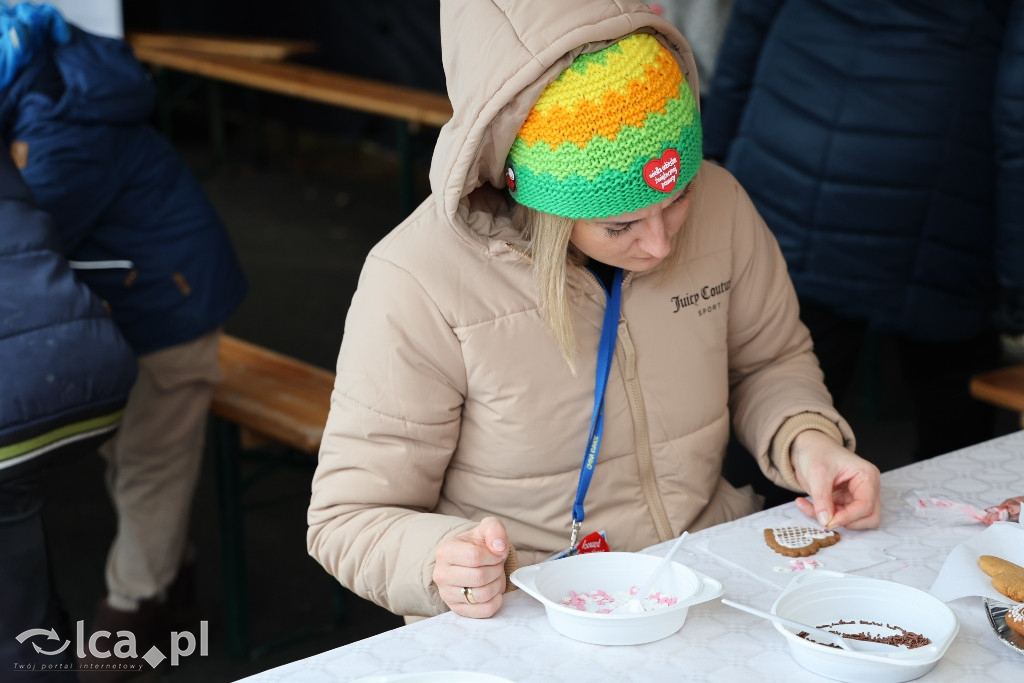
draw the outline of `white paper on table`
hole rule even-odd
[[[817,553],[807,558],[789,558],[774,551],[765,542],[763,529],[788,526],[814,526],[813,522],[800,513],[792,517],[778,516],[758,516],[756,525],[731,524],[719,533],[711,535],[706,548],[710,554],[749,573],[755,577],[775,586],[784,587],[789,583],[797,571],[813,571],[813,569],[797,569],[802,561],[813,560],[821,564],[820,568],[841,572],[849,572],[896,559],[882,551],[872,539],[870,531],[852,531],[839,528],[840,540],[834,545],[819,549]]]
[[[978,558],[982,555],[993,555],[1024,567],[1024,525],[1013,522],[996,522],[968,540],[958,545],[950,552],[930,590],[931,594],[946,602],[968,596],[979,596],[991,598],[1004,603],[1012,603],[1012,600],[995,589],[991,583],[991,578],[978,566]]]

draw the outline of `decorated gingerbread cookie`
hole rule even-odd
[[[1024,604],[1019,604],[1007,611],[1004,618],[1008,627],[1024,637]]]
[[[805,557],[815,554],[822,548],[833,545],[839,541],[840,537],[837,532],[819,527],[786,526],[764,529],[764,536],[766,544],[779,554],[789,557]]]
[[[1017,602],[1024,602],[1024,568],[1007,560],[991,555],[981,555],[978,561],[980,568],[991,577],[992,586],[999,592]]]

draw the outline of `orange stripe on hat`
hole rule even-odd
[[[623,126],[640,127],[651,113],[664,113],[668,100],[678,97],[678,86],[683,77],[675,60],[664,50],[657,55],[654,63],[645,65],[643,79],[632,79],[623,90],[606,90],[600,100],[580,99],[567,103],[555,103],[544,109],[533,108],[519,132],[519,137],[529,145],[543,141],[553,149],[567,141],[582,147],[596,135],[614,140]]]

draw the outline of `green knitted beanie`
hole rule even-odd
[[[544,212],[570,218],[604,218],[632,212],[660,201],[694,178],[702,159],[701,127],[696,102],[673,56],[653,37],[647,34],[634,34],[598,52],[581,55],[546,88],[528,116],[508,153],[505,177],[512,196],[517,202]]]

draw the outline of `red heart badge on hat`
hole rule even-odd
[[[643,171],[645,181],[651,188],[664,193],[672,192],[678,180],[680,167],[680,155],[675,149],[669,148],[664,151],[660,158],[651,160],[645,164]]]
[[[507,185],[510,191],[514,193],[517,189],[516,176],[514,169],[510,166],[508,166],[505,173]]]

